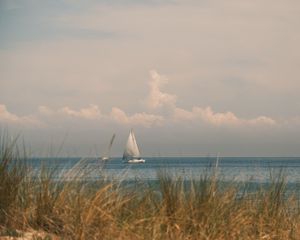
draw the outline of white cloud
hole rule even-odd
[[[115,107],[112,108],[110,114],[102,114],[98,106],[91,103],[89,107],[78,109],[80,110],[75,110],[69,107],[64,107],[54,110],[46,106],[40,106],[38,109],[39,113],[45,117],[55,117],[55,119],[60,118],[64,118],[64,116],[72,116],[70,117],[85,119],[90,121],[102,119],[103,120],[112,120],[120,124],[127,125],[137,125],[147,127],[155,126],[159,126],[163,124],[164,118],[163,116],[153,114],[149,114],[144,112],[139,113],[135,113],[130,116],[123,111],[119,108]]]
[[[197,107],[193,107],[191,112],[177,107],[174,112],[173,119],[176,121],[183,121],[200,120],[210,124],[218,126],[225,125],[229,126],[258,125],[267,125],[271,126],[277,124],[275,120],[271,118],[263,116],[258,117],[253,119],[245,119],[237,117],[234,113],[230,112],[230,111],[222,113],[216,113],[209,107],[203,108]]]
[[[38,108],[38,112],[42,114],[43,115],[51,116],[51,115],[55,114],[55,111],[54,111],[50,108],[46,106],[39,106]]]
[[[114,107],[110,113],[110,117],[115,121],[121,124],[132,125],[140,125],[145,127],[158,126],[162,125],[164,119],[163,117],[158,115],[148,114],[144,112],[140,113],[136,113],[131,116],[127,116],[125,112],[118,108]]]
[[[16,124],[22,126],[29,126],[40,127],[44,126],[44,122],[43,124],[38,118],[37,120],[36,116],[31,115],[23,116],[19,116],[9,112],[7,109],[6,105],[2,104],[0,104],[0,122],[10,124]]]
[[[236,125],[241,123],[241,119],[238,118],[235,114],[231,112],[219,113],[215,113],[211,108],[211,107],[202,108],[198,107],[193,107],[192,111],[194,115],[199,117],[204,121],[210,123],[214,125]]]
[[[180,122],[185,121],[191,120],[195,119],[195,116],[193,112],[176,107],[174,110],[173,115],[173,120]]]
[[[150,71],[151,79],[149,83],[150,89],[149,95],[147,101],[149,107],[153,109],[164,107],[173,108],[175,107],[177,97],[174,95],[162,92],[160,88],[164,85],[168,83],[168,79],[166,77],[159,75],[155,70],[151,70],[153,71]]]
[[[264,116],[260,116],[254,119],[251,119],[247,121],[250,124],[256,124],[254,125],[259,124],[274,125],[278,124],[277,123],[277,121],[269,117]]]
[[[64,115],[74,117],[86,119],[90,120],[94,120],[102,118],[103,116],[98,106],[94,104],[90,104],[88,107],[82,108],[78,110],[75,110],[67,106],[61,108],[56,110],[51,109],[50,107],[44,106],[39,106],[38,108],[38,112],[43,115],[46,116]]]
[[[0,118],[1,116],[0,120],[6,122],[17,122],[19,121],[19,117],[18,116],[13,114],[8,111],[5,105],[1,104],[0,105]]]
[[[128,124],[129,122],[127,115],[126,116],[125,112],[118,108],[114,107],[113,109],[112,107],[112,110],[110,114],[110,117],[115,121],[119,123],[121,123]]]
[[[90,106],[86,108],[82,108],[78,111],[72,109],[68,107],[61,108],[59,112],[70,116],[83,118],[92,120],[96,119],[100,119],[102,116],[101,111],[100,111],[98,106],[93,104],[90,104]]]

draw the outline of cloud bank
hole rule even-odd
[[[255,118],[251,119],[245,119],[237,117],[235,114],[229,111],[224,113],[215,113],[210,106],[203,108],[197,106],[193,106],[191,111],[178,107],[176,103],[177,97],[178,96],[163,92],[162,93],[161,87],[168,82],[167,78],[158,74],[155,70],[150,71],[151,79],[149,83],[150,89],[148,100],[148,105],[153,109],[166,108],[171,110],[171,114],[170,119],[177,122],[200,121],[208,123],[212,125],[220,126],[223,125],[239,126],[240,125],[275,125],[277,124],[275,120],[269,117],[263,116],[259,116]]]
[[[214,112],[212,108],[209,106],[204,107],[194,106],[189,110],[181,108],[177,105],[177,96],[166,92],[162,92],[162,87],[169,82],[165,76],[161,76],[156,70],[150,70],[150,79],[148,83],[149,87],[149,92],[147,97],[145,100],[148,112],[138,112],[130,115],[118,107],[113,107],[109,113],[102,113],[99,106],[95,104],[91,104],[88,106],[77,110],[73,109],[68,106],[64,106],[58,109],[52,109],[47,106],[39,106],[37,113],[26,116],[19,116],[13,113],[9,112],[4,104],[0,104],[0,122],[10,124],[41,126],[45,127],[50,124],[46,119],[52,117],[64,119],[67,117],[88,121],[112,121],[119,124],[129,126],[141,126],[149,128],[155,126],[162,126],[167,125],[170,121],[177,124],[187,124],[191,122],[195,123],[200,122],[212,125],[213,126],[234,126],[232,127],[258,126],[262,125],[269,126],[274,126],[278,124],[276,120],[266,116],[259,116],[252,119],[239,118],[237,115],[230,111],[226,112]],[[163,109],[168,111],[162,111],[160,115],[153,113]]]

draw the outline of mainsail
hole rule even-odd
[[[130,158],[135,159],[139,159],[140,157],[140,153],[136,140],[133,130],[132,128],[130,131],[130,133],[127,142],[126,147],[124,151],[123,158],[123,160],[126,159]]]

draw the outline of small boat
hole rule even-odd
[[[101,160],[105,160],[103,161],[108,160],[110,159],[110,153],[112,145],[116,135],[114,133],[111,139],[110,143],[106,152],[101,158]]]
[[[131,129],[129,135],[127,142],[126,147],[124,151],[123,157],[123,161],[126,163],[145,163],[145,160],[141,158],[140,153],[136,140],[133,130],[134,129]]]

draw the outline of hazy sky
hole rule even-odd
[[[33,155],[95,156],[104,152],[113,133],[117,135],[112,151],[115,156],[122,154],[130,127],[134,128],[143,155],[153,156],[170,155],[205,155],[220,152],[221,156],[300,156],[300,0],[187,0],[183,1],[133,0],[121,0],[81,1],[64,0],[34,1],[0,0],[0,126],[13,134],[21,134]]]

